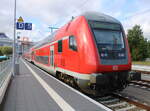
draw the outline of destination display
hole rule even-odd
[[[118,24],[107,23],[101,22],[97,22],[93,21],[95,22],[92,21],[90,22],[89,22],[92,28],[96,28],[105,29],[116,30],[120,30],[121,28],[122,27]]]

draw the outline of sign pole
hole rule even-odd
[[[14,0],[14,33],[13,46],[13,76],[15,76],[15,61],[16,51],[16,47],[15,49],[16,45],[15,47],[16,43],[16,0]]]

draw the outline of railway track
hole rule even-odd
[[[140,102],[136,100],[132,100],[131,98],[126,96],[126,97],[120,94],[114,94],[106,96],[102,97],[94,98],[94,99],[102,104],[103,104],[111,109],[115,111],[150,111],[150,106],[147,105],[147,104]]]
[[[145,89],[148,88],[146,89],[150,89],[150,81],[144,80],[140,80],[142,81],[132,81],[131,80],[130,85],[134,85]]]
[[[150,71],[146,71],[136,70],[131,70],[137,72],[141,72],[141,74],[150,74]]]

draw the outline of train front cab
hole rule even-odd
[[[78,43],[80,43],[79,50],[80,48],[80,62],[81,66],[80,67],[80,72],[83,74],[89,74],[90,76],[89,80],[77,79],[77,82],[81,88],[82,89],[89,93],[94,94],[103,94],[111,92],[120,91],[124,89],[128,84],[130,79],[130,73],[129,73],[131,69],[131,60],[130,53],[127,40],[122,26],[118,20],[115,24],[115,22],[109,22],[93,21],[87,20],[83,17],[81,17],[82,19],[82,23],[80,24],[81,30],[79,29],[80,31],[85,33],[80,33]]]

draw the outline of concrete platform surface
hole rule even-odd
[[[75,90],[69,86],[61,82],[35,66],[29,63],[22,59],[20,61],[20,75],[16,75],[12,80],[6,95],[2,111],[63,111],[61,110],[68,111],[111,111],[108,108],[96,102],[79,92]]]

